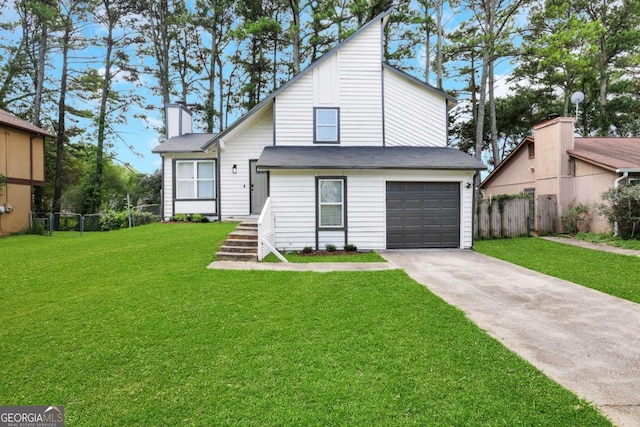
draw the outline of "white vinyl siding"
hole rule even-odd
[[[387,146],[447,146],[447,115],[445,98],[433,92],[429,92],[419,85],[394,71],[384,68],[385,126],[385,142]]]
[[[267,108],[263,112],[247,121],[248,126],[243,126],[239,132],[225,138],[221,152],[220,167],[221,192],[220,196],[221,202],[221,213],[224,218],[250,215],[250,160],[257,160],[260,156],[264,147],[272,144],[273,139],[272,108]],[[233,173],[233,164],[237,169],[236,174]]]
[[[316,214],[315,181],[315,175],[299,171],[281,171],[271,170],[270,175],[270,182],[272,209],[275,225],[274,231],[276,248],[280,250],[301,249],[307,246],[315,247]]]
[[[341,145],[350,146],[382,146],[383,137],[382,126],[382,48],[382,27],[380,22],[366,30],[361,35],[344,46],[339,53],[339,83],[341,118]]]
[[[339,128],[339,138],[341,146],[382,146],[382,114],[381,23],[376,23],[345,45],[311,72],[302,77],[277,96],[275,107],[276,145],[310,145],[314,143],[314,122],[313,107],[340,107]],[[330,83],[334,88],[327,88]]]
[[[405,171],[327,170],[305,171],[281,171],[273,170],[271,173],[272,207],[276,225],[274,229],[276,248],[287,250],[299,250],[306,246],[315,247],[316,231],[318,235],[318,247],[323,250],[328,242],[340,248],[346,243],[354,244],[360,249],[381,250],[386,248],[386,181],[441,182],[459,182],[461,198],[460,226],[461,248],[470,248],[472,244],[472,216],[473,188],[466,188],[465,184],[473,181],[474,171]],[[346,206],[347,242],[344,241],[344,231],[316,230],[316,201],[314,197],[315,178],[328,176],[346,177]]]

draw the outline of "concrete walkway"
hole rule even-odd
[[[640,257],[640,250],[636,250],[620,248],[604,244],[588,242],[568,237],[563,237],[543,236],[542,239],[584,248],[620,254],[625,255],[636,256]]]
[[[288,263],[266,262],[225,261],[215,261],[210,264],[208,268],[212,269],[235,270],[260,270],[283,271],[307,271],[322,272],[345,271],[371,271],[395,269],[399,267],[397,267],[387,262],[365,262],[351,263],[345,262],[335,263],[327,262],[305,263]]]
[[[381,253],[389,262],[403,269],[413,278],[449,303],[462,309],[473,322],[563,386],[595,405],[618,426],[640,426],[640,305],[510,264],[472,251],[450,250],[417,250],[413,251],[387,251]]]

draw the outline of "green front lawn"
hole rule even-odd
[[[517,265],[604,292],[633,302],[640,303],[640,261],[638,257],[617,254],[577,247],[536,238],[517,238],[513,239],[482,240],[474,242],[475,249],[481,253],[510,262]]]
[[[64,405],[68,426],[244,425],[459,425],[486,426],[611,425],[592,408],[552,381],[477,328],[460,311],[448,305],[400,271],[329,273],[206,270],[214,253],[234,224],[158,224],[107,233],[85,233],[81,238],[58,234],[53,237],[23,236],[0,239],[0,385],[1,405]]]

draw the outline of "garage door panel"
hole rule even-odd
[[[419,182],[387,182],[387,248],[434,248],[459,247],[460,231],[460,184],[455,182],[445,183]]]

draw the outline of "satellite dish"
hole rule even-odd
[[[572,103],[577,104],[581,103],[584,99],[585,97],[584,93],[580,91],[576,91],[571,95],[571,99],[570,97]]]
[[[579,113],[578,104],[585,100],[585,95],[582,91],[577,91],[572,94],[570,99],[572,103],[575,103],[576,107],[576,114],[575,119],[577,123]]]

